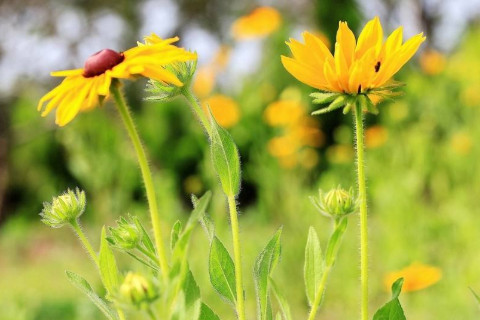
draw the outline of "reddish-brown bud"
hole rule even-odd
[[[110,49],[104,49],[89,57],[85,62],[83,76],[87,78],[97,76],[102,74],[106,71],[111,69],[123,61],[124,57],[123,53],[120,53]]]

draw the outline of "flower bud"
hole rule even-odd
[[[311,197],[311,199],[316,208],[320,211],[320,213],[326,216],[337,219],[349,214],[356,212],[358,207],[358,202],[355,196],[352,187],[347,191],[339,187],[329,191],[325,195],[320,189],[318,198]]]
[[[136,224],[128,221],[122,217],[117,222],[117,227],[109,229],[111,236],[107,238],[111,244],[119,248],[125,249],[127,250],[136,248],[140,243],[142,239],[142,232]]]
[[[158,298],[158,287],[152,282],[148,280],[140,274],[129,272],[126,276],[124,280],[119,289],[120,299],[121,297],[122,302],[132,305],[138,308],[141,308],[148,305]]]
[[[85,192],[76,188],[75,192],[69,189],[63,194],[53,198],[52,203],[44,202],[44,208],[40,214],[43,223],[54,228],[59,228],[66,224],[71,224],[83,214],[86,206],[86,199]]]
[[[146,90],[153,95],[147,98],[149,100],[164,101],[169,100],[181,94],[182,87],[189,88],[191,82],[196,69],[197,60],[194,61],[180,62],[175,63],[165,66],[165,70],[166,69],[173,74],[182,82],[183,86],[178,86],[174,84],[169,83],[165,83],[158,81],[154,80],[150,80],[147,86]]]

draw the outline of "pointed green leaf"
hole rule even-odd
[[[392,290],[392,299],[394,299],[398,298],[401,292],[402,287],[404,282],[404,278],[399,278],[393,283],[391,288]]]
[[[202,303],[200,316],[199,319],[200,320],[220,320],[220,319],[206,304]]]
[[[342,238],[347,226],[347,218],[343,218],[337,222],[335,229],[328,242],[325,257],[325,266],[333,266],[335,261],[339,246],[340,246]]]
[[[400,302],[398,298],[399,294],[400,294],[403,283],[403,278],[399,278],[392,286],[392,299],[376,312],[372,320],[406,320],[403,309],[402,308]]]
[[[201,198],[196,200],[194,204],[194,209],[191,214],[188,220],[186,229],[187,228],[192,227],[198,222],[196,221],[200,221],[205,214],[207,208],[210,202],[212,194],[209,190]]]
[[[99,257],[99,267],[101,278],[105,288],[110,295],[114,293],[119,284],[118,275],[118,271],[115,258],[111,249],[110,248],[106,239],[106,231],[104,226],[101,233],[101,241]]]
[[[281,245],[280,240],[282,229],[281,227],[275,234],[257,258],[254,267],[254,277],[257,297],[258,315],[258,320],[272,320],[273,317],[269,292],[269,278],[280,256],[281,250]]]
[[[154,255],[156,255],[156,252],[155,247],[148,233],[141,223],[137,216],[132,216],[131,218],[133,222],[134,222],[138,229],[142,231],[142,244]]]
[[[219,126],[210,111],[210,116],[212,128],[211,133],[211,149],[212,161],[216,172],[220,179],[223,191],[228,196],[234,196],[239,193],[240,185],[240,159],[238,149],[231,136],[226,130]]]
[[[271,277],[270,280],[270,285],[273,292],[277,300],[282,316],[279,320],[292,320],[292,318],[289,304],[287,300],[283,295],[278,287]],[[278,315],[277,313],[277,317],[278,319]]]
[[[109,320],[117,320],[117,317],[112,309],[108,306],[106,302],[97,295],[93,290],[89,283],[85,279],[78,275],[73,272],[67,270],[66,273],[68,279],[73,285],[87,296],[102,312]]]
[[[171,231],[170,244],[172,250],[174,249],[182,231],[182,224],[180,220],[177,220],[174,224]]]
[[[473,289],[469,287],[470,290],[474,296],[478,304],[480,305],[480,297]]]
[[[227,250],[218,238],[215,236],[212,241],[210,250],[209,263],[209,269],[210,281],[212,285],[219,294],[232,303],[235,304],[236,298],[235,275],[235,268],[234,263]]]
[[[315,111],[310,114],[314,115],[318,115],[326,113],[337,109],[345,105],[347,101],[345,100],[347,100],[344,95],[341,95],[337,97],[336,98],[328,107],[321,109]]]
[[[365,111],[367,111],[373,114],[377,115],[379,112],[377,108],[373,103],[369,97],[366,95],[362,94],[357,97],[362,110]]]
[[[339,95],[338,93],[322,92],[315,92],[310,94],[310,97],[313,98],[312,103],[317,104],[324,104],[332,101],[338,97]]]
[[[324,263],[319,239],[317,234],[314,228],[310,226],[305,252],[304,277],[306,292],[308,300],[310,306],[312,306],[314,302],[316,293],[320,283],[324,269]]]
[[[183,285],[183,290],[185,294],[185,302],[186,306],[190,306],[194,304],[197,300],[201,298],[200,294],[200,290],[197,283],[196,282],[191,271],[187,265],[187,271]]]

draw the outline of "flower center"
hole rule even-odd
[[[124,54],[115,51],[110,49],[104,49],[89,57],[85,62],[83,76],[86,78],[97,76],[102,74],[106,71],[111,69],[120,63],[124,60]]]

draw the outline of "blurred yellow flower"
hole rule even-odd
[[[176,75],[165,69],[165,66],[177,62],[182,62],[196,59],[196,54],[171,45],[179,39],[177,37],[163,40],[150,45],[140,45],[123,52],[118,52],[108,49],[101,50],[88,58],[83,69],[52,72],[52,76],[66,77],[62,83],[42,97],[38,104],[38,111],[42,110],[42,116],[46,116],[56,107],[56,122],[59,126],[63,126],[72,121],[79,112],[89,110],[98,105],[103,99],[108,97],[112,79],[131,79],[138,75],[150,78],[162,82],[179,86],[183,85]],[[151,34],[156,40],[161,39]],[[49,101],[44,109],[44,104]]]
[[[431,266],[418,263],[414,263],[409,266],[399,271],[391,272],[386,275],[384,280],[385,288],[388,292],[390,289],[392,284],[398,279],[404,277],[404,282],[402,291],[407,292],[420,290],[431,286],[439,281],[442,277],[442,273],[440,269],[436,267]]]
[[[471,150],[473,143],[472,144],[472,139],[470,135],[464,132],[456,132],[452,137],[450,143],[452,148],[457,154],[462,155],[467,155]]]
[[[387,129],[379,125],[375,125],[366,129],[365,134],[365,142],[366,148],[376,148],[381,146],[385,144],[385,143],[388,139],[388,133]]]
[[[212,91],[214,87],[215,83],[215,76],[216,78],[215,70],[209,66],[205,66],[197,69],[196,75],[193,82],[192,89],[195,94],[201,99],[207,97]]]
[[[376,17],[368,22],[360,34],[357,42],[353,33],[348,27],[346,22],[340,22],[336,37],[335,52],[333,56],[320,38],[308,32],[303,33],[305,45],[292,38],[287,44],[293,53],[293,58],[282,56],[282,62],[287,71],[300,81],[308,85],[323,91],[355,94],[367,92],[371,89],[380,88],[414,55],[420,45],[425,39],[423,33],[417,34],[402,44],[403,27],[399,27],[383,42],[383,30],[378,17]]]
[[[227,96],[219,94],[217,94],[210,97],[203,101],[202,106],[206,114],[207,112],[207,106],[209,107],[215,119],[221,126],[225,128],[229,128],[236,124],[239,120],[240,116],[240,111],[237,103],[231,98]]]
[[[300,165],[307,169],[311,169],[315,167],[318,164],[319,160],[319,156],[315,149],[309,148],[305,148],[300,151],[298,158]]]
[[[463,103],[467,106],[471,107],[476,106],[480,106],[480,84],[478,83],[472,83],[462,90],[460,97]]]
[[[271,126],[285,126],[290,125],[296,122],[305,115],[306,111],[305,107],[300,101],[294,100],[281,100],[270,103],[264,111],[264,118],[267,124]]]
[[[280,27],[282,20],[280,13],[274,8],[270,7],[258,7],[248,14],[237,19],[232,26],[232,34],[235,39],[246,39],[266,36],[277,30]]]
[[[225,45],[221,45],[219,49],[217,51],[212,62],[213,66],[217,69],[217,71],[223,70],[227,65],[230,59],[230,55],[231,49],[229,46]]]
[[[441,73],[445,69],[446,61],[445,56],[441,53],[432,49],[430,49],[423,52],[420,57],[420,65],[422,70],[427,74],[431,75],[435,75]]]
[[[318,147],[322,146],[325,142],[325,138],[324,134],[318,127],[318,122],[313,118],[307,116],[302,118],[298,121],[296,125],[290,128],[292,134],[297,141],[302,145],[313,147]]]
[[[295,154],[299,145],[297,140],[292,136],[287,134],[280,137],[275,137],[270,140],[268,144],[268,150],[270,154],[274,156],[279,158],[289,156]]]
[[[340,164],[347,163],[351,163],[352,160],[354,156],[354,150],[352,146],[350,145],[336,144],[338,145],[333,145],[329,147],[326,151],[326,156],[328,161],[332,163]]]

